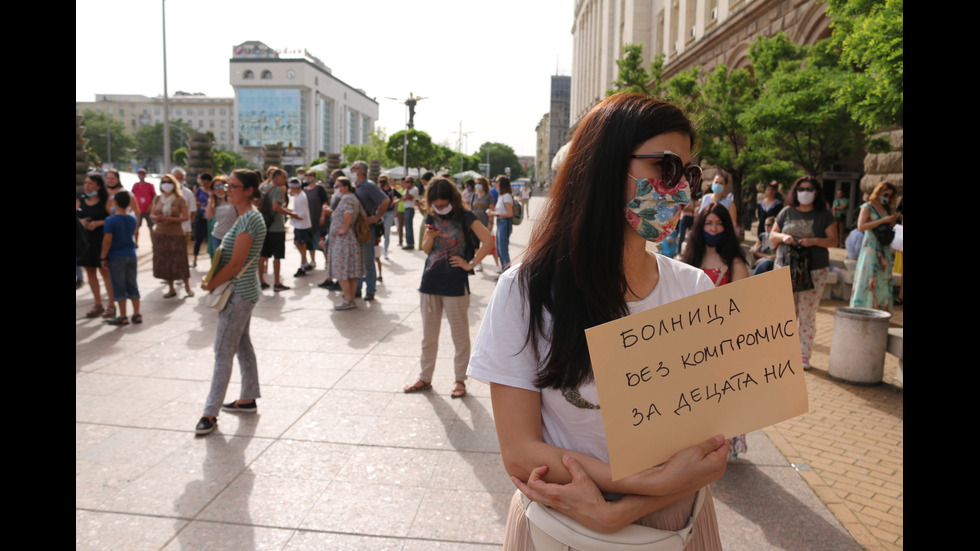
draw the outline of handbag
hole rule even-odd
[[[697,492],[690,520],[684,528],[676,531],[662,530],[636,524],[631,524],[611,534],[600,533],[586,527],[574,519],[550,507],[531,501],[521,493],[521,501],[524,506],[532,540],[537,551],[683,551],[694,529],[694,524],[706,498],[708,487],[703,487]]]
[[[355,224],[355,232],[356,238],[359,243],[367,243],[373,241],[373,233],[371,229],[371,225],[367,222],[367,217],[362,205],[359,203],[359,212]]]
[[[895,236],[895,231],[889,224],[885,223],[874,227],[872,230],[881,247],[886,247],[891,244]]]
[[[814,289],[814,286],[810,269],[810,251],[808,247],[794,246],[790,245],[786,255],[786,263],[790,266],[791,272],[790,271],[793,292],[800,292]]]
[[[255,259],[255,257],[248,261],[236,276],[230,280],[223,283],[210,291],[205,300],[208,307],[220,312],[224,310],[228,303],[235,289],[235,281],[240,278]],[[211,268],[202,280],[205,283],[210,280],[217,271],[218,262],[212,262]],[[213,259],[221,259],[222,248],[218,247],[215,251]]]

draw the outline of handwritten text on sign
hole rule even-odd
[[[789,271],[788,267],[730,284],[586,330],[608,444],[613,479],[619,479],[663,462],[675,453],[719,433],[731,437],[767,426],[809,411]]]

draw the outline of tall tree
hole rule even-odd
[[[524,173],[523,167],[520,163],[517,156],[512,148],[508,145],[496,142],[485,142],[473,156],[479,158],[481,163],[489,162],[490,166],[489,174],[492,178],[498,175],[505,174],[505,169],[509,167],[511,171],[510,176],[512,180],[523,177]]]
[[[605,92],[607,97],[619,92],[637,93],[646,95],[650,94],[646,84],[650,81],[650,74],[643,66],[642,54],[643,44],[623,44],[621,58],[616,60],[619,71],[616,79],[611,83],[613,87]]]
[[[838,98],[866,131],[871,132],[892,125],[903,126],[904,104],[903,76],[904,72],[904,53],[903,0],[827,0],[827,12],[832,20],[832,42],[841,50],[841,62],[853,66],[857,71],[841,84]]]
[[[82,124],[86,129],[85,138],[89,140],[88,145],[96,157],[97,162],[105,162],[112,161],[117,163],[121,160],[128,161],[133,158],[133,150],[136,144],[135,137],[126,132],[124,124],[120,121],[103,113],[99,113],[91,109],[87,109],[82,112],[84,119]],[[111,146],[111,159],[109,152]]]
[[[147,166],[153,158],[163,158],[163,134],[164,126],[161,122],[143,127],[136,132],[137,154],[142,163]],[[170,141],[171,147],[178,148],[186,144],[189,134],[194,131],[190,124],[180,119],[170,121]]]
[[[388,140],[384,128],[378,128],[369,134],[369,140],[367,144],[358,145],[348,144],[343,146],[342,151],[345,159],[349,162],[360,160],[368,161],[373,160],[381,160],[382,166],[389,167],[397,164],[400,165],[402,161],[401,156],[397,160],[389,159],[387,152],[387,144]]]
[[[433,144],[431,138],[427,133],[410,128],[407,132],[408,151],[407,158],[408,167],[416,168],[431,167],[433,151]],[[386,151],[388,157],[400,165],[403,158],[405,135],[406,131],[402,130],[393,134],[388,140]]]
[[[824,40],[811,47],[794,44],[783,32],[771,38],[758,37],[750,47],[749,55],[761,83],[761,92],[758,100],[741,114],[738,121],[750,131],[749,146],[772,151],[777,158],[792,162],[810,175],[819,176],[838,160],[851,154],[860,141],[861,129],[854,121],[845,107],[835,100],[836,93],[842,80],[847,78],[847,71],[838,62],[838,58],[829,48],[829,41]]]

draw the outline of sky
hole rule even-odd
[[[250,0],[167,0],[166,5],[167,57],[167,88],[170,95],[177,91],[200,92],[210,96],[232,97],[234,93],[228,79],[233,46],[252,39],[276,49],[305,49],[324,62],[338,79],[363,90],[380,104],[377,126],[389,135],[404,128],[408,111],[403,103],[385,98],[425,97],[416,105],[415,128],[431,135],[434,141],[456,149],[461,123],[464,136],[463,151],[472,154],[486,141],[510,145],[520,157],[535,155],[535,128],[549,108],[550,75],[571,75],[573,7],[572,0],[410,0],[294,0],[282,3]],[[139,94],[152,97],[163,94],[162,3],[158,0],[76,0],[76,101],[94,101],[95,94]]]

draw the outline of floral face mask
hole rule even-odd
[[[689,185],[686,180],[681,180],[674,188],[668,188],[664,180],[660,179],[637,179],[631,176],[637,183],[637,190],[636,195],[625,207],[626,218],[631,227],[635,230],[645,239],[652,242],[661,242],[674,232],[682,213],[683,207],[691,201]]]

